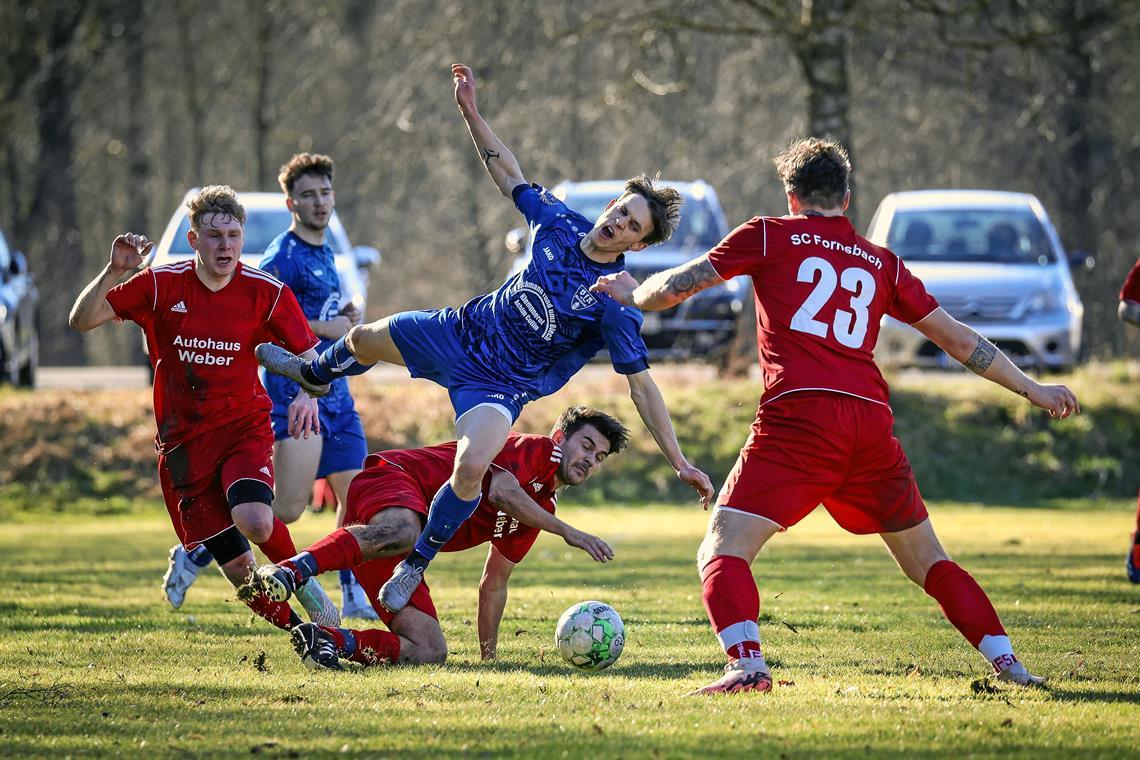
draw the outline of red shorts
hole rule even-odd
[[[367,468],[352,479],[348,490],[344,525],[365,524],[384,509],[399,507],[410,509],[423,515],[426,521],[429,506],[414,478],[401,468],[381,460],[378,466]],[[366,561],[353,568],[354,575],[382,620],[387,626],[395,616],[378,602],[380,587],[389,579],[403,556],[395,556]],[[411,606],[438,620],[438,615],[425,578],[408,601]]]
[[[837,393],[804,391],[761,407],[746,443],[717,500],[717,506],[763,517],[786,529],[800,521],[822,503],[839,525],[851,533],[864,534],[901,531],[921,523],[929,517],[909,464],[893,432],[893,416],[888,406]]]
[[[272,489],[274,482],[272,456],[274,437],[268,414],[257,414],[231,425],[211,430],[159,455],[159,475],[165,502],[173,525],[180,541],[189,551],[206,539],[216,536],[234,525],[227,496],[228,489],[239,480],[248,479],[260,481]]]

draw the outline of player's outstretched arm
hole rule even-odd
[[[494,659],[497,653],[498,632],[505,606],[509,578],[515,564],[506,559],[492,544],[489,549],[480,583],[477,607],[477,628],[482,660]]]
[[[1135,326],[1140,327],[1140,302],[1125,299],[1120,301],[1118,309],[1118,316],[1121,321]]]
[[[489,491],[490,502],[499,510],[527,525],[562,537],[568,545],[581,549],[591,556],[595,561],[604,562],[613,558],[613,550],[605,541],[598,537],[575,528],[539,506],[521,486],[513,475],[505,471],[494,470]]]
[[[939,308],[913,326],[952,357],[977,374],[1027,399],[1034,405],[1048,411],[1053,418],[1061,419],[1080,411],[1079,403],[1072,391],[1063,385],[1044,385],[1036,382],[1019,369],[994,345],[971,328],[955,319]]]
[[[638,373],[627,375],[631,397],[643,421],[653,436],[663,454],[673,467],[679,479],[692,487],[698,492],[702,506],[706,509],[715,494],[709,477],[702,471],[688,463],[682,452],[663,398],[647,369]]]
[[[154,245],[146,236],[128,233],[116,237],[113,243],[110,258],[106,266],[84,289],[77,298],[70,312],[68,322],[71,327],[82,332],[86,332],[114,319],[116,315],[105,297],[122,277],[140,266]]]
[[[472,70],[464,64],[456,63],[451,66],[455,88],[455,100],[466,123],[480,158],[491,178],[504,196],[510,198],[514,188],[527,182],[515,157],[495,134],[478,112],[476,104],[475,79]]]
[[[670,308],[703,290],[724,282],[709,263],[707,254],[682,265],[652,275],[639,285],[631,275],[625,272],[600,277],[590,289],[595,292],[605,293],[624,305],[633,306],[644,311],[657,311]]]

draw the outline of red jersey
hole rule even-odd
[[[260,342],[275,342],[298,354],[315,346],[317,342],[292,292],[277,279],[260,270],[239,263],[231,281],[218,292],[211,291],[196,277],[193,260],[141,271],[109,292],[106,298],[119,320],[133,320],[145,330],[150,361],[154,369],[154,410],[158,428],[157,443],[162,452],[201,434],[258,412],[268,417],[272,404],[259,379],[254,347]]]
[[[846,394],[887,405],[888,388],[872,357],[884,313],[909,324],[929,316],[939,305],[894,253],[857,235],[847,217],[802,216],[798,217],[756,217],[736,228],[709,255],[710,264],[723,279],[750,274],[755,292],[758,346],[764,385],[761,406],[793,391],[822,390]]]
[[[502,449],[492,462],[491,471],[484,477],[481,501],[473,514],[444,546],[441,551],[459,551],[490,541],[506,559],[517,564],[526,555],[541,531],[537,528],[522,524],[516,519],[500,511],[490,503],[488,495],[493,470],[501,470],[512,474],[527,493],[544,509],[553,514],[556,508],[556,476],[562,456],[561,448],[549,437],[527,434],[511,433]],[[456,442],[451,442],[417,449],[386,451],[369,455],[365,461],[365,469],[385,462],[398,467],[413,475],[427,503],[451,476],[456,452]]]
[[[1140,302],[1140,260],[1139,258],[1127,276],[1119,295],[1119,300],[1123,301],[1127,300],[1136,302]]]

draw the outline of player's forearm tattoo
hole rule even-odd
[[[489,148],[483,148],[484,161],[485,165],[489,165],[492,160],[500,157],[500,153],[497,152]]]
[[[705,260],[693,265],[687,266],[669,277],[666,286],[671,294],[682,297],[686,297],[713,284],[719,277],[709,262]]]
[[[983,337],[979,336],[977,345],[972,354],[962,363],[966,368],[978,374],[982,374],[988,369],[997,353],[997,347]]]

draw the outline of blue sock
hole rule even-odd
[[[339,572],[340,584],[344,587],[349,587],[355,584],[355,578],[353,572],[349,569],[341,569]]]
[[[328,384],[340,377],[362,374],[373,366],[360,364],[350,352],[346,343],[347,336],[343,336],[314,360],[302,367],[302,374],[307,381],[314,384]]]
[[[188,558],[196,565],[201,568],[208,566],[213,560],[213,556],[204,545],[200,545],[196,548],[187,554]]]
[[[292,571],[297,587],[301,586],[310,578],[321,572],[314,557],[308,551],[304,551],[280,564]]]
[[[434,496],[424,529],[407,559],[408,564],[423,569],[434,559],[437,553],[455,534],[459,528],[473,513],[480,502],[481,494],[471,501],[462,500],[454,492],[449,483],[445,483]]]
[[[357,651],[357,640],[351,629],[339,628],[337,630],[341,633],[344,638],[345,643],[340,652],[342,656],[347,658],[352,656]]]

